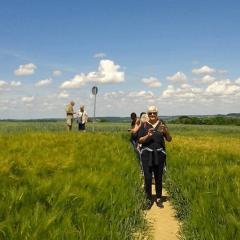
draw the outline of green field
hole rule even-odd
[[[144,214],[142,210],[143,202],[143,197],[139,167],[128,141],[127,129],[129,124],[103,123],[97,123],[95,134],[89,131],[93,128],[89,123],[87,133],[78,133],[75,128],[72,133],[65,132],[64,122],[0,122],[0,183],[1,187],[0,198],[0,239],[132,239],[136,232],[145,232]],[[240,126],[204,126],[176,125],[170,124],[169,128],[173,136],[173,142],[167,144],[168,159],[167,172],[165,179],[165,185],[171,195],[173,203],[182,222],[181,234],[183,239],[198,239],[231,240],[240,239]]]

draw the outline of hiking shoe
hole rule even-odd
[[[164,208],[164,207],[163,203],[162,198],[156,198],[156,205],[160,208]]]

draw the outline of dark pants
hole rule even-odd
[[[144,151],[141,156],[142,165],[144,176],[144,187],[147,199],[152,200],[152,174],[154,174],[155,182],[156,196],[157,198],[161,198],[162,196],[162,179],[164,164],[166,158],[164,154],[162,153],[158,153],[158,160],[159,160],[157,165],[155,164],[151,164],[153,165],[149,166],[149,155],[153,153],[146,151]]]
[[[80,130],[78,131],[85,130],[85,123],[79,123],[78,126],[78,130]]]

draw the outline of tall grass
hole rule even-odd
[[[0,142],[0,239],[101,239],[132,239],[133,233],[144,228],[144,223],[142,210],[143,195],[141,191],[141,183],[138,165],[133,152],[128,143],[121,135],[112,134],[74,133],[25,133],[21,134],[1,134]]]
[[[179,217],[183,221],[182,233],[183,239],[196,240],[200,239],[203,240],[207,239],[220,240],[227,240],[240,239],[240,158],[240,139],[239,128],[235,127],[235,132],[231,137],[231,132],[228,134],[212,134],[209,137],[208,131],[195,134],[179,134],[174,136],[174,142],[168,146],[168,172],[166,180],[166,186],[171,195]]]
[[[107,123],[98,123],[95,128],[97,132],[91,134],[92,125],[88,124],[87,133],[79,133],[75,124],[72,133],[66,133],[65,122],[33,122],[29,123],[19,122],[0,122],[0,188],[0,239],[130,239],[145,226],[141,209],[143,199],[138,164],[128,142],[127,128],[129,124]],[[231,240],[240,239],[240,137],[240,128],[235,126],[197,126],[168,124],[173,137],[173,142],[167,145],[168,157],[168,169],[165,181],[165,185],[170,193],[179,218],[182,222],[182,238],[189,240]]]

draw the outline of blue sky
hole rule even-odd
[[[133,111],[140,112],[150,105],[157,105],[160,110],[160,115],[191,114],[209,114],[239,112],[240,84],[239,52],[240,48],[240,3],[236,1],[169,1],[50,1],[38,1],[16,0],[2,2],[0,8],[0,118],[23,118],[56,117],[64,116],[64,105],[71,99],[75,100],[77,109],[80,104],[85,104],[90,116],[92,112],[92,97],[89,92],[94,84],[99,88],[97,116],[126,116]]]

